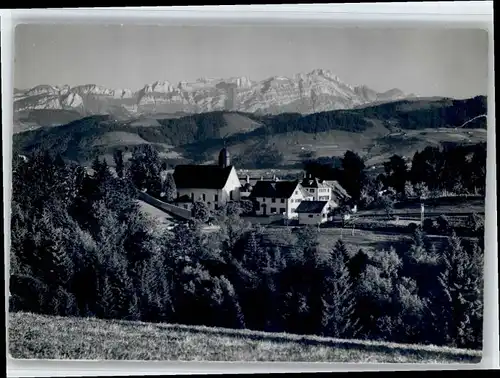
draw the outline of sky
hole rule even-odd
[[[364,29],[360,28],[247,26],[196,26],[80,25],[17,25],[15,32],[15,44],[14,83],[16,88],[25,89],[41,84],[64,85],[96,84],[115,89],[122,88],[137,90],[154,81],[168,81],[176,84],[180,81],[191,81],[201,77],[223,77],[245,76],[257,81],[273,76],[289,76],[319,68],[330,70],[350,85],[365,85],[378,91],[385,91],[394,88],[421,96],[444,96],[458,98],[486,95],[488,84],[488,34],[483,30],[409,29]]]

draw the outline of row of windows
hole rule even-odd
[[[203,202],[207,201],[207,195],[204,193],[202,193],[200,197]],[[219,198],[218,194],[214,194],[213,199],[217,203]],[[231,191],[229,192],[230,196],[230,200],[233,200],[233,191]],[[191,193],[191,200],[195,201],[195,194],[193,193]],[[179,197],[181,193],[177,193],[178,198]],[[283,200],[282,202],[284,202]]]
[[[277,212],[277,208],[270,208],[270,212],[272,213],[276,213]],[[284,208],[280,208],[279,210],[280,214],[281,214],[286,212],[286,209]]]
[[[313,218],[315,216],[313,214],[309,214],[308,216],[309,218]],[[323,218],[326,218],[327,216],[326,212],[325,214],[324,212],[322,215]],[[319,215],[318,213],[317,215]]]
[[[274,203],[276,203],[277,198],[271,198],[271,202]],[[280,198],[280,202],[283,203],[285,203],[285,198]],[[266,200],[266,198],[262,198],[262,202],[265,202]],[[292,201],[293,203],[293,200]]]

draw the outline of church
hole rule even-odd
[[[205,202],[210,210],[216,210],[229,201],[240,201],[240,188],[241,184],[236,171],[235,167],[231,165],[229,151],[225,147],[219,152],[218,165],[176,165],[173,175],[177,190],[177,199],[183,198],[191,202],[200,201]]]

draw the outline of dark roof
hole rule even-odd
[[[215,189],[221,189],[225,186],[233,166],[222,168],[216,165],[177,165],[173,174],[176,187],[186,189],[186,188]]]
[[[256,197],[277,198],[290,198],[297,187],[299,181],[257,181],[253,188],[252,192],[250,196],[254,198]]]
[[[297,213],[321,213],[322,211],[328,203],[328,201],[302,201],[299,205],[296,210]]]
[[[301,183],[302,186],[306,188],[317,188],[319,185],[318,180],[315,178],[304,178]]]

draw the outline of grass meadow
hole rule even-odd
[[[189,361],[227,361],[324,362],[403,363],[479,363],[482,352],[441,347],[326,338],[318,337],[205,327],[123,321],[115,321],[86,318],[70,318],[39,315],[27,313],[9,313],[9,351],[12,357],[18,359],[73,359],[96,360],[166,360]]]

